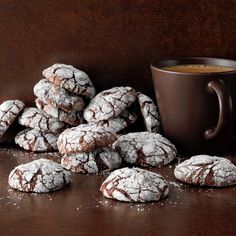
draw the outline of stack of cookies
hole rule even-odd
[[[90,79],[86,73],[77,69],[70,65],[60,64],[55,64],[43,71],[43,76],[46,77],[42,79],[35,85],[33,90],[36,97],[35,103],[37,108],[33,107],[25,108],[18,120],[20,124],[28,128],[17,134],[15,138],[15,142],[24,149],[34,151],[48,151],[57,150],[57,140],[60,133],[67,128],[73,126],[77,126],[84,123],[83,112],[85,105],[95,94],[95,89]]]
[[[122,161],[120,155],[110,145],[117,139],[116,134],[109,130],[101,126],[95,125],[90,125],[84,124],[66,130],[60,135],[57,142],[58,146],[59,152],[64,155],[61,160],[61,165],[73,172],[87,174],[97,174],[103,172],[109,171],[120,167]]]

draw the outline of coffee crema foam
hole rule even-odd
[[[183,65],[179,65],[173,66],[165,67],[161,68],[168,71],[178,72],[189,73],[213,73],[226,72],[233,71],[236,69],[229,67],[221,66],[205,64],[184,64]]]

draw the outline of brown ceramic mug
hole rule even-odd
[[[202,153],[215,154],[226,149],[230,142],[232,136],[233,126],[233,117],[236,117],[233,113],[232,101],[236,101],[236,96],[232,89],[236,87],[236,61],[224,59],[210,58],[179,58],[181,59],[163,60],[151,65],[152,76],[155,90],[156,97],[160,113],[164,135],[177,145],[180,151],[195,154]]]

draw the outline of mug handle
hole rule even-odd
[[[215,81],[210,81],[207,86],[207,91],[210,93],[216,93],[217,97],[218,97],[219,107],[219,116],[218,121],[216,127],[206,130],[204,134],[205,139],[208,140],[212,139],[216,137],[231,123],[232,119],[232,101],[231,96],[227,88],[222,80],[213,80]]]

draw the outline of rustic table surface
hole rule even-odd
[[[64,189],[59,191],[47,194],[37,194],[23,193],[13,190],[8,186],[7,181],[9,173],[16,165],[43,157],[57,161],[61,158],[58,153],[49,153],[39,154],[23,151],[16,147],[0,145],[0,235],[4,236],[7,235],[225,235],[236,235],[236,187],[219,189],[190,187],[180,183],[174,178],[173,173],[174,168],[178,161],[168,166],[154,169],[165,177],[170,182],[170,192],[169,197],[160,202],[143,204],[132,204],[119,202],[107,199],[100,193],[99,188],[106,175],[93,175],[93,176],[73,174],[73,181],[71,185]],[[226,155],[236,164],[236,154]]]

